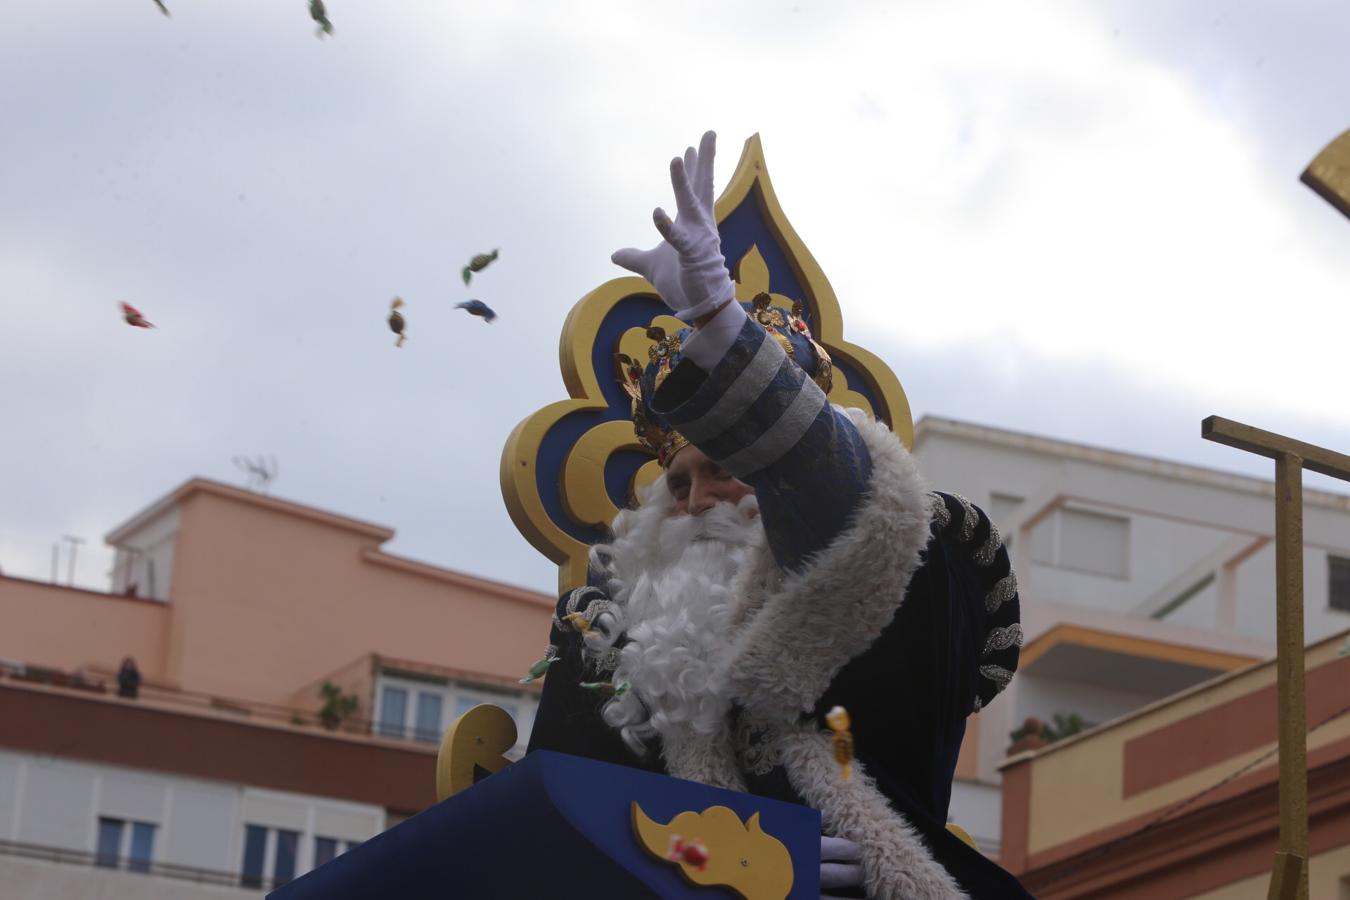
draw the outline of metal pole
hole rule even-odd
[[[68,585],[73,586],[73,579],[78,545],[84,543],[83,539],[75,536],[67,535],[63,535],[63,538],[70,543],[70,556],[68,562]]]
[[[1308,900],[1308,825],[1306,743],[1306,704],[1304,688],[1302,468],[1305,460],[1287,451],[1276,456],[1276,532],[1277,678],[1279,702],[1279,848],[1268,897]]]

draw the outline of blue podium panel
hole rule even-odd
[[[665,825],[681,812],[726,806],[745,822],[759,812],[759,827],[786,846],[795,870],[789,898],[818,898],[820,815],[809,808],[558,753],[539,751],[353,849],[269,895],[269,900],[421,900],[453,898],[682,898],[728,899],[739,896],[729,888],[692,885],[674,864],[655,858],[642,847],[633,829],[632,803],[636,802],[650,819]]]

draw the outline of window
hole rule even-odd
[[[292,881],[296,876],[300,832],[283,829],[270,829],[261,825],[245,824],[244,851],[240,882],[243,887],[260,888],[264,886],[264,879],[269,868],[271,872],[271,887],[278,887]]]
[[[320,836],[315,835],[314,866],[316,868],[332,860],[341,852],[345,852],[360,845],[360,841],[349,841],[341,842],[335,838]]]
[[[993,492],[990,495],[990,503],[987,512],[988,516],[1000,530],[1006,542],[1011,539],[1012,535],[1009,527],[1024,498],[1008,494]]]
[[[333,838],[318,836],[315,837],[314,864],[316,868],[329,862],[337,855],[337,849],[338,841]]]
[[[1024,497],[1005,493],[991,492],[986,514],[998,529],[1005,545],[1011,550],[1017,535],[1012,526],[1016,516],[1025,501]],[[1050,565],[1055,565],[1054,539],[1056,532],[1057,515],[1053,514],[1038,522],[1030,531],[1030,554],[1033,562]]]
[[[1129,578],[1129,518],[1072,508],[1061,508],[1033,531],[1032,558],[1035,562],[1071,570],[1121,579]]]
[[[245,825],[244,855],[242,869],[241,886],[245,887],[258,888],[262,886],[265,853],[268,833],[268,829],[255,825]]]
[[[436,687],[424,690],[386,684],[382,687],[378,719],[378,733],[383,736],[398,737],[412,737],[420,741],[439,742],[442,731],[441,720],[443,703],[442,690]],[[408,723],[409,694],[414,696],[415,701],[413,722]]]
[[[407,690],[398,687],[386,686],[382,689],[379,723],[379,733],[385,736],[402,737],[406,718]]]
[[[277,833],[275,861],[273,870],[274,886],[280,886],[289,882],[295,878],[298,846],[300,836],[298,832],[279,829]]]
[[[139,822],[132,822],[130,851],[128,855],[128,870],[145,873],[149,872],[153,854],[153,844],[156,825]]]
[[[1328,555],[1329,578],[1328,603],[1330,608],[1350,613],[1350,558],[1346,558]]]
[[[118,868],[122,859],[126,858],[128,871],[149,873],[153,858],[153,848],[156,825],[151,823],[134,822],[108,817],[99,817],[95,865],[111,868]]]
[[[439,742],[441,737],[441,726],[442,698],[440,694],[419,691],[417,695],[417,708],[415,736],[417,740],[432,742]]]
[[[1128,576],[1128,533],[1129,519],[1072,509],[1064,509],[1060,511],[1059,566],[1120,578]]]
[[[506,711],[516,723],[521,747],[528,739],[528,728],[534,705],[517,692],[464,683],[425,680],[413,674],[381,672],[377,681],[373,731],[377,735],[398,738],[405,738],[434,743],[440,741],[446,728],[463,713],[477,705],[487,703],[497,705]]]
[[[98,829],[96,859],[96,865],[113,868],[118,866],[123,831],[125,823],[121,820],[100,817],[98,821]]]

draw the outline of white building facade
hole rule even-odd
[[[1012,733],[1030,716],[1047,723],[1073,714],[1092,727],[1220,674],[1274,655],[1274,482],[928,416],[917,423],[913,452],[933,488],[961,494],[988,512],[1008,544],[1019,585],[1025,640],[1019,674],[998,700],[970,720],[952,803],[952,818],[972,832],[984,851],[996,855],[1000,825],[999,773]],[[1350,627],[1350,496],[1304,490],[1305,637],[1311,642]]]
[[[212,896],[260,897],[274,885],[288,882],[385,829],[386,811],[378,806],[53,756],[0,751],[0,808],[8,853],[0,854],[0,881],[21,898],[87,897]]]

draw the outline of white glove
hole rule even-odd
[[[724,305],[721,310],[695,329],[695,333],[684,342],[683,351],[685,356],[706,372],[711,372],[724,356],[739,335],[747,316],[740,304],[734,301]]]
[[[847,839],[821,835],[821,858],[820,881],[822,891],[863,885],[863,872],[861,864],[861,847],[856,843]]]
[[[734,288],[721,251],[713,204],[713,166],[716,134],[710,130],[703,137],[698,151],[688,147],[683,158],[673,158],[670,167],[678,214],[674,222],[659,206],[653,213],[654,224],[665,240],[650,250],[620,249],[611,256],[614,263],[646,278],[656,289],[665,303],[680,318],[689,323],[714,311],[734,298]]]

